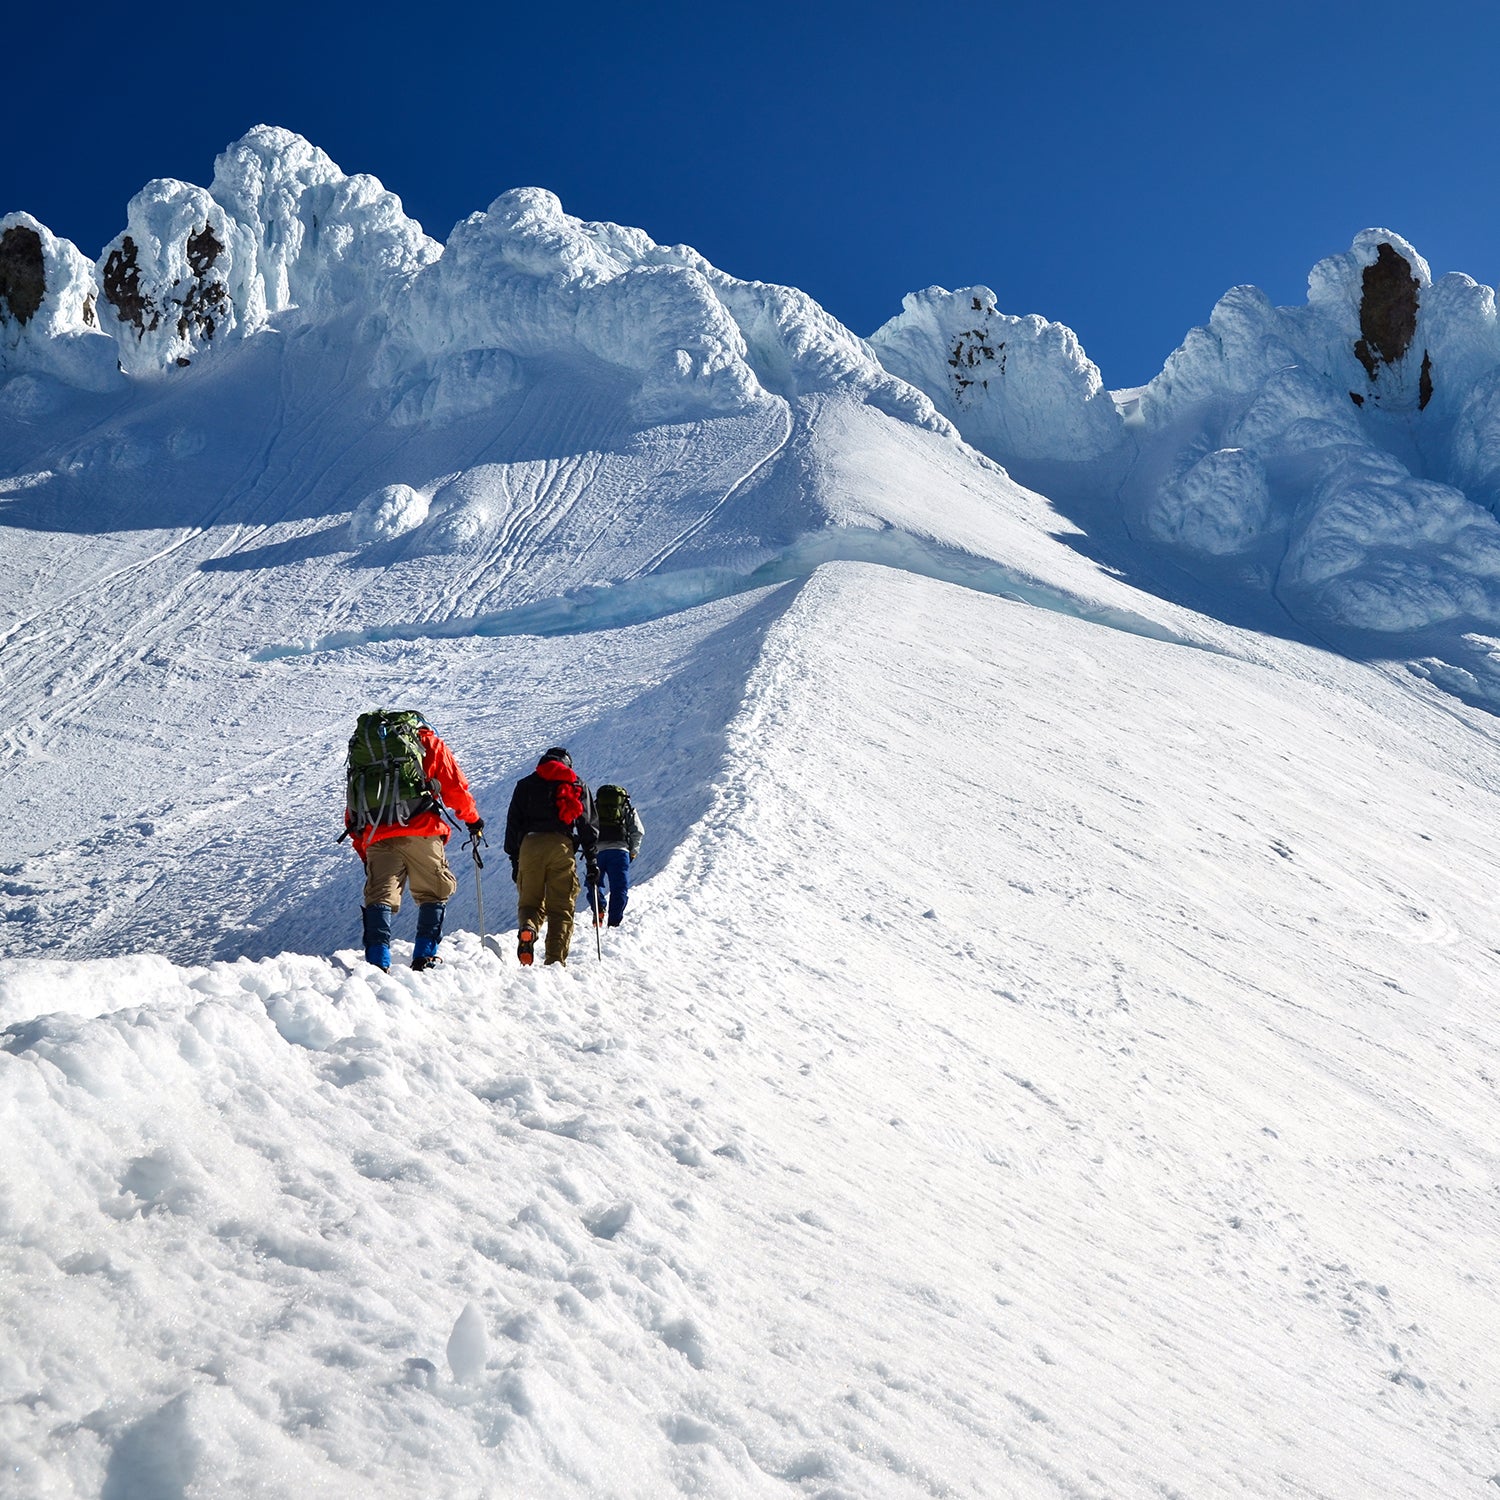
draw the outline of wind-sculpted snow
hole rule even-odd
[[[870,342],[886,367],[923,390],[973,445],[1006,463],[1029,459],[1065,458],[1076,462],[1096,458],[1121,442],[1121,420],[1094,364],[1088,360],[1072,330],[1037,316],[1011,317],[998,313],[993,291],[977,286],[952,293],[935,287],[904,297],[903,312],[872,335]]]
[[[58,238],[29,214],[17,212],[0,217],[0,382],[0,405],[11,418],[41,415],[61,401],[56,382],[92,390],[105,389],[116,380],[116,347],[101,331],[93,266],[71,242]]]
[[[889,368],[926,391],[970,443],[1032,484],[1122,514],[1126,525],[1185,560],[1200,560],[1220,588],[1230,580],[1269,592],[1303,622],[1390,635],[1474,624],[1500,627],[1500,586],[1492,564],[1500,539],[1500,336],[1493,291],[1456,272],[1434,282],[1426,262],[1398,235],[1374,228],[1313,268],[1305,307],[1277,307],[1256,287],[1234,287],[1168,359],[1161,373],[1128,401],[1132,419],[1125,423],[1070,329],[1035,318],[1004,318],[986,287],[918,293],[870,341]]]
[[[519,386],[525,361],[581,359],[625,374],[631,408],[645,422],[743,410],[771,393],[790,398],[838,389],[853,392],[893,415],[938,430],[949,430],[922,395],[884,371],[870,350],[800,291],[726,277],[689,248],[657,246],[640,230],[573,219],[550,192],[532,188],[512,190],[455,228],[439,260],[401,287],[390,308],[390,333],[377,370],[393,387],[397,420],[409,422],[455,416],[490,405]]]
[[[688,247],[659,247],[642,230],[572,219],[553,194],[538,188],[513,189],[456,226],[445,247],[430,239],[374,177],[345,174],[321,151],[290,131],[261,125],[220,154],[209,189],[162,178],[147,185],[129,204],[126,229],[107,246],[94,272],[102,296],[101,329],[118,344],[118,365],[130,377],[168,370],[276,325],[346,322],[345,338],[372,341],[373,370],[397,423],[448,421],[491,407],[523,387],[537,363],[583,363],[622,378],[621,398],[646,423],[746,410],[773,394],[790,399],[837,390],[857,395],[888,414],[941,432],[953,431],[924,395],[883,368],[871,349],[799,290],[730,278]],[[65,292],[79,267],[69,261],[53,303],[80,322]],[[55,340],[74,330],[53,320],[32,331],[31,342]],[[67,363],[55,356],[49,362],[66,379]]]
[[[1465,621],[1500,622],[1500,527],[1491,511],[1493,467],[1487,455],[1500,441],[1489,393],[1500,356],[1492,292],[1454,274],[1434,284],[1425,261],[1399,236],[1373,229],[1358,236],[1350,250],[1313,268],[1306,308],[1276,308],[1254,288],[1238,288],[1222,299],[1205,329],[1195,330],[1141,395],[1141,460],[1125,491],[1126,508],[1138,510],[1153,536],[1189,551],[1259,558],[1282,600],[1304,618],[1362,630],[1400,632]],[[1473,483],[1469,497],[1454,486]]]
[[[254,276],[255,246],[250,230],[233,219],[203,188],[161,178],[147,185],[129,204],[127,228],[105,249],[100,270],[104,301],[119,345],[121,369],[134,376],[189,363],[199,350],[261,326],[266,316],[263,292]]]
[[[325,153],[290,131],[261,125],[225,150],[216,160],[211,195],[250,234],[255,246],[256,292],[269,315],[297,307],[310,317],[327,317],[350,306],[373,311],[391,279],[409,274],[438,258],[441,249],[403,210],[400,200],[369,174],[345,175]]]
[[[374,312],[385,283],[434,259],[438,249],[402,211],[399,201],[370,176],[345,176],[325,154],[291,132],[260,126],[220,155],[211,190],[165,179],[148,184],[130,203],[127,229],[106,248],[98,272],[126,373],[141,374],[185,364],[208,349],[264,329],[272,316],[296,310],[302,320],[330,319],[352,308]]]
[[[1070,330],[1037,318],[1003,318],[988,287],[918,293],[871,341],[888,367],[927,391],[968,441],[1033,484],[1121,512],[1126,525],[1185,559],[1201,559],[1222,588],[1228,563],[1242,586],[1264,589],[1303,622],[1387,634],[1500,623],[1500,584],[1492,562],[1500,545],[1500,337],[1493,291],[1456,272],[1433,282],[1428,265],[1406,241],[1387,230],[1368,230],[1312,270],[1306,307],[1276,307],[1256,287],[1234,287],[1131,402],[1125,423]]]

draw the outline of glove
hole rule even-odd
[[[465,824],[474,842],[478,842],[482,837],[485,826],[484,820],[480,818]]]
[[[586,867],[586,885],[592,889],[599,887],[602,882],[602,877],[597,863],[589,862]]]
[[[511,875],[513,883],[518,885],[519,877],[519,869],[517,860],[511,859]]]

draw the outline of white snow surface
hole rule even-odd
[[[753,413],[772,399],[846,394],[904,422],[965,440],[1033,486],[1116,517],[1142,545],[1163,549],[1176,565],[1360,652],[1440,659],[1449,672],[1465,672],[1463,635],[1500,629],[1500,584],[1492,560],[1500,529],[1500,335],[1493,290],[1456,271],[1436,279],[1412,245],[1389,229],[1369,229],[1312,268],[1305,307],[1276,307],[1255,287],[1234,287],[1132,401],[1127,423],[1073,330],[1036,315],[1006,316],[990,287],[919,291],[866,343],[797,289],[729,277],[687,246],[659,246],[640,229],[574,219],[545,188],[514,188],[456,226],[444,246],[429,238],[373,176],[346,173],[292,131],[261,125],[221,153],[209,188],[158,179],[131,200],[126,226],[93,266],[46,231],[25,272],[46,282],[39,315],[18,322],[0,279],[0,408],[24,421],[59,404],[54,384],[98,390],[221,357],[238,342],[318,328],[347,348],[374,412],[391,426],[436,426],[483,414],[568,369],[611,389],[610,404],[641,424]],[[470,544],[485,525],[467,498],[463,517],[430,516],[446,544]],[[357,531],[368,540],[390,540],[416,525],[412,506]],[[1425,514],[1436,505],[1448,550],[1435,566]],[[1383,476],[1374,509],[1365,477],[1374,466]],[[1491,683],[1478,696],[1500,704]]]
[[[1145,638],[885,568],[838,563],[799,584],[699,612],[694,663],[578,752],[595,778],[624,764],[667,829],[682,815],[667,786],[702,778],[700,814],[659,858],[599,962],[583,932],[566,972],[521,972],[458,932],[445,971],[376,973],[350,952],[178,966],[150,957],[0,963],[4,1282],[0,1433],[11,1495],[142,1494],[1341,1496],[1475,1494],[1493,1470],[1496,1270],[1493,826],[1500,766],[1492,736],[1406,686],[1332,660],[1270,666]],[[499,688],[527,664],[558,706],[588,700],[587,677],[630,656],[599,639],[567,689],[572,640],[449,643],[427,702],[462,754],[516,721]],[[355,874],[314,865],[325,931],[354,930]],[[667,641],[635,647],[665,670]]]
[[[130,223],[181,249],[208,224],[222,248],[170,318],[234,309],[233,328],[93,384],[48,361],[62,345],[119,347],[87,325],[77,259],[19,215],[74,300],[8,323],[0,451],[0,753],[7,795],[0,903],[0,1498],[365,1497],[1260,1497],[1479,1496],[1500,1482],[1500,1145],[1496,1129],[1500,740],[1481,703],[1500,676],[1500,637],[1467,624],[1420,657],[1345,656],[1150,594],[1151,542],[1102,544],[984,457],[801,293],[733,279],[617,226],[582,225],[537,191],[506,195],[436,251],[388,196],[285,133],[258,131],[222,156],[212,192],[153,184]],[[1237,566],[1282,511],[1282,476],[1310,451],[1297,576],[1367,584],[1366,619],[1388,623],[1414,567],[1470,610],[1488,515],[1391,451],[1432,414],[1329,401],[1326,368],[1195,383],[1183,358],[1090,472],[1137,478],[1158,456],[1198,553]],[[442,969],[412,973],[408,906],[389,975],[361,961],[359,863],[339,845],[343,748],[357,711],[380,704],[421,708],[464,765],[496,843],[511,785],[547,744],[567,743],[584,778],[628,785],[649,826],[626,924],[601,939],[581,924],[565,971],[518,968],[512,889],[497,847],[480,875],[458,847]],[[1028,427],[1053,398],[1113,423],[1076,342],[1029,319],[1004,329],[1038,360]],[[1467,461],[1486,472],[1489,430],[1467,406]],[[1382,239],[1318,284],[1358,286]],[[928,343],[963,309],[923,293]],[[685,366],[660,357],[695,327]]]
[[[928,391],[937,406],[976,447],[1007,462],[1044,459],[1091,460],[1106,454],[1122,441],[1121,421],[1096,366],[1088,359],[1071,328],[1036,316],[1012,317],[999,313],[993,290],[978,286],[952,292],[935,287],[905,296],[902,313],[871,335],[871,344],[888,370]]]
[[[1088,500],[1090,512],[1113,511],[1140,542],[1157,545],[1219,586],[1249,587],[1307,626],[1337,633],[1356,649],[1393,655],[1431,650],[1461,660],[1463,631],[1500,625],[1500,578],[1494,563],[1500,536],[1500,339],[1493,291],[1456,272],[1434,280],[1424,259],[1399,235],[1378,228],[1357,235],[1350,250],[1314,266],[1305,308],[1276,307],[1255,287],[1233,288],[1131,402],[1136,420],[1122,423],[1073,331],[1037,317],[1006,318],[989,287],[917,293],[871,341],[888,368],[925,391],[968,441],[1033,485]]]

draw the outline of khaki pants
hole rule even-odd
[[[576,901],[579,889],[575,853],[571,838],[564,834],[534,833],[525,836],[521,843],[518,864],[518,926],[538,930],[542,916],[546,921],[545,957],[548,963],[566,961],[570,946]]]
[[[408,884],[417,904],[444,903],[456,892],[457,882],[446,860],[443,840],[435,836],[399,836],[374,841],[366,851],[365,906],[388,905],[394,914],[400,908],[403,886]]]

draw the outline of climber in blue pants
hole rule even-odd
[[[603,784],[596,789],[595,798],[600,830],[597,851],[597,862],[603,882],[600,890],[601,902],[607,889],[607,912],[603,918],[611,928],[621,924],[627,906],[630,880],[629,868],[639,851],[644,832],[644,826],[625,788],[612,784]],[[602,914],[595,912],[595,925],[599,925]]]

